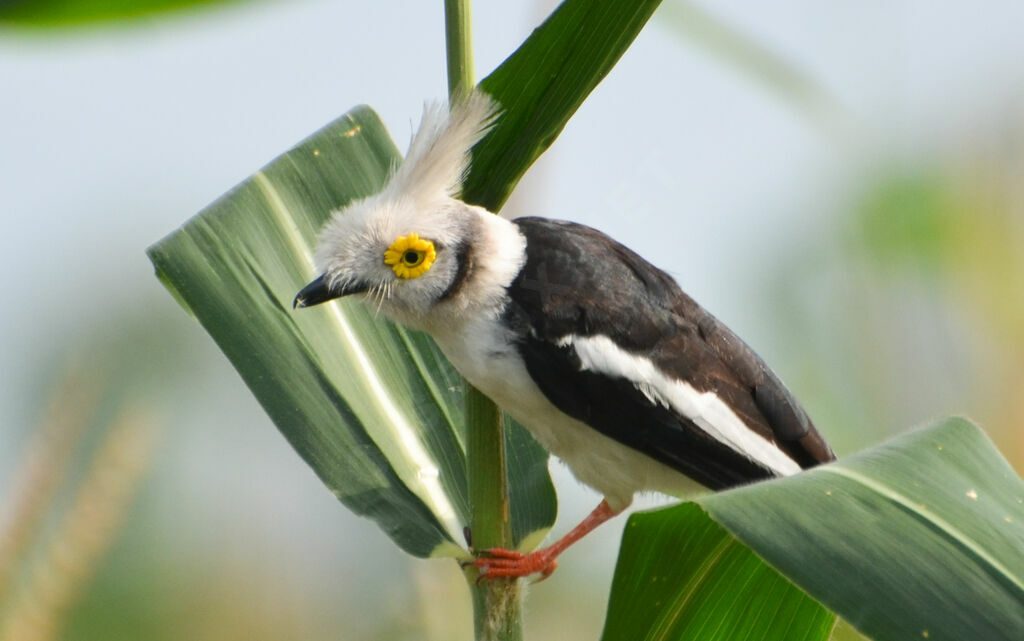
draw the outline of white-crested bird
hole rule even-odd
[[[601,232],[576,223],[531,217],[509,220],[457,199],[473,147],[499,115],[491,98],[477,90],[452,105],[428,106],[407,154],[381,192],[337,210],[320,233],[315,261],[321,275],[297,293],[295,307],[306,307],[356,293],[390,320],[429,333],[460,374],[526,427],[547,450],[564,461],[579,480],[605,495],[599,506],[573,530],[551,546],[528,554],[494,548],[476,560],[484,578],[552,572],[558,554],[593,528],[625,509],[638,491],[655,490],[680,497],[791,474],[835,457],[800,405],[763,361],[736,335],[684,293],[670,276]]]

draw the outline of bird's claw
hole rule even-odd
[[[481,551],[482,556],[471,562],[481,571],[480,575],[477,579],[477,583],[498,578],[518,578],[540,573],[541,575],[536,582],[542,581],[550,576],[558,566],[553,555],[546,554],[546,550],[540,550],[527,554],[502,548],[492,548]]]

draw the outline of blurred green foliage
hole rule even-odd
[[[960,209],[959,205],[940,172],[923,168],[914,168],[906,173],[884,173],[878,177],[878,183],[866,194],[852,215],[857,225],[856,234],[851,237],[851,250],[864,252],[874,264],[887,270],[917,268],[923,274],[943,275],[944,268],[957,252],[956,243],[963,238],[959,232],[968,219]]]
[[[147,17],[166,12],[176,12],[216,5],[239,4],[244,0],[0,0],[0,23],[36,27],[63,27]]]

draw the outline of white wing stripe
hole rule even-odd
[[[620,348],[607,336],[599,335],[586,337],[567,335],[556,341],[559,346],[573,346],[581,361],[582,369],[610,376],[621,377],[631,381],[650,400],[680,413],[721,443],[782,475],[795,474],[801,470],[799,465],[769,441],[747,427],[739,417],[714,392],[699,392],[686,382],[669,378],[656,367],[649,359],[632,354]]]

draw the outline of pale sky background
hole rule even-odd
[[[404,149],[425,101],[445,96],[442,2],[310,0],[248,4],[108,29],[36,34],[0,29],[0,207],[7,232],[0,235],[0,289],[7,304],[0,320],[0,483],[12,467],[49,378],[78,337],[88,337],[113,317],[165,317],[203,374],[175,386],[179,405],[167,430],[151,499],[159,504],[160,527],[189,526],[168,539],[194,538],[203,554],[228,556],[239,537],[289,561],[266,571],[274,582],[314,574],[330,587],[335,564],[373,557],[346,577],[407,571],[407,562],[371,524],[351,516],[321,486],[271,425],[213,345],[159,286],[143,250],[282,151],[359,102],[373,106]],[[827,125],[679,34],[657,15],[526,180],[510,207],[514,213],[573,219],[602,229],[675,275],[687,291],[738,331],[785,375],[785,359],[749,298],[766,286],[779,255],[828,238],[848,195],[879,162],[909,162],[947,148],[976,127],[1024,107],[1024,4],[1017,2],[742,2],[731,0],[701,6],[803,71],[842,108]],[[536,3],[477,1],[474,11],[477,74],[483,77],[517,46],[545,13]],[[587,574],[606,587],[622,523],[618,521],[566,556],[553,584]],[[556,481],[565,503],[555,532],[562,532],[598,500],[559,471]],[[588,550],[605,558],[591,569],[578,568]]]

